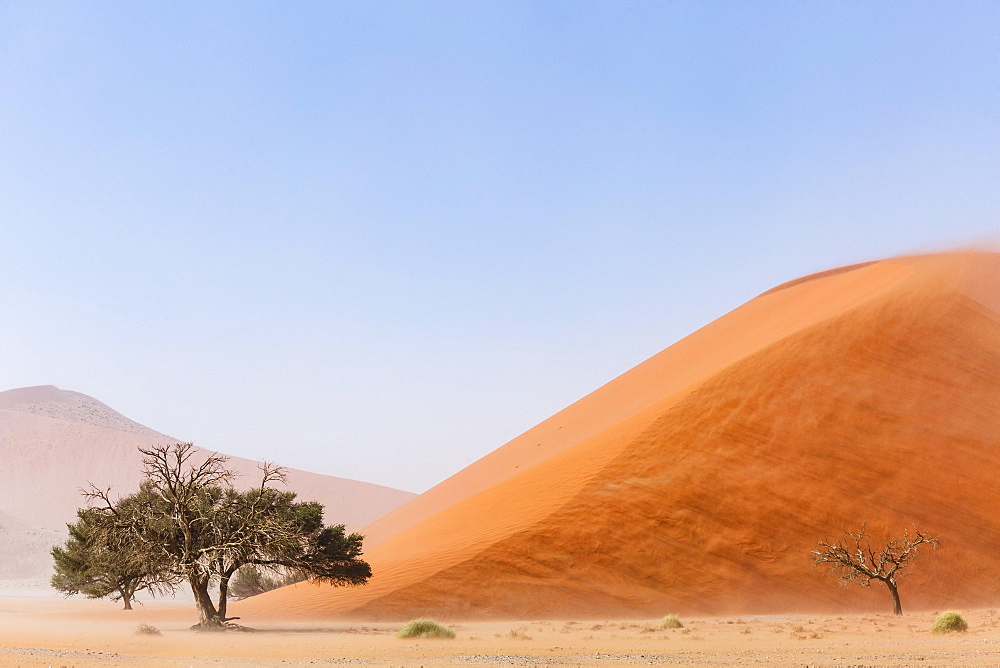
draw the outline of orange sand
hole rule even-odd
[[[795,615],[700,618],[682,617],[683,629],[661,629],[658,619],[612,620],[479,621],[454,624],[455,640],[401,639],[395,635],[401,624],[383,623],[322,622],[258,624],[259,633],[204,634],[187,630],[194,616],[182,621],[168,618],[152,606],[130,612],[116,610],[107,601],[14,600],[0,598],[0,666],[89,668],[104,667],[220,666],[228,667],[342,664],[381,666],[530,665],[604,666],[615,665],[683,665],[714,666],[752,665],[805,666],[996,665],[1000,631],[1000,614],[995,610],[964,610],[969,632],[938,636],[929,632],[935,612],[910,612],[899,618],[888,615]],[[153,625],[161,635],[137,635],[136,628],[140,622]]]
[[[816,542],[867,521],[874,534],[896,533],[913,524],[942,537],[942,549],[924,556],[901,585],[904,609],[990,605],[1000,592],[1000,554],[994,539],[1000,529],[1000,488],[995,483],[1000,435],[1000,254],[965,253],[892,259],[828,272],[791,282],[767,292],[651,358],[366,528],[367,557],[376,575],[367,587],[347,590],[298,584],[236,605],[237,614],[255,618],[279,617],[399,620],[427,614],[447,619],[646,618],[665,614],[753,614],[800,611],[884,610],[889,600],[881,589],[840,591],[833,578],[812,566],[809,553]]]

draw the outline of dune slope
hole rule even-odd
[[[369,586],[348,591],[297,585],[242,603],[241,613],[391,619],[430,614],[447,618],[529,618],[650,616],[666,613],[743,613],[885,607],[884,591],[836,589],[835,580],[812,566],[808,553],[817,541],[864,522],[879,537],[915,524],[943,538],[941,552],[926,554],[901,587],[904,606],[984,605],[994,603],[1000,586],[1000,553],[995,549],[1000,493],[993,483],[1000,461],[1000,256],[988,252],[897,258],[806,277],[771,290],[674,345],[365,529],[373,539],[366,554],[376,574]]]

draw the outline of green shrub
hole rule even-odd
[[[660,627],[664,629],[682,628],[683,625],[676,614],[671,614],[666,616],[661,620]]]
[[[943,613],[937,617],[932,626],[931,631],[934,633],[942,633],[963,632],[968,629],[968,624],[958,612],[949,611]]]
[[[432,619],[420,618],[409,622],[400,629],[396,636],[403,638],[455,638],[455,632],[451,629],[443,626]]]

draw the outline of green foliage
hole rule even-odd
[[[102,569],[98,563],[102,556],[102,546],[98,544],[92,524],[86,520],[91,511],[81,509],[78,513],[78,522],[67,525],[70,536],[62,547],[53,547],[51,553],[55,561],[56,572],[51,579],[52,586],[68,596],[81,593],[93,598],[101,598],[115,592],[115,586],[102,576]]]
[[[54,547],[51,551],[54,561],[55,572],[51,579],[52,586],[66,595],[83,594],[90,598],[109,598],[123,601],[125,609],[131,609],[131,601],[136,591],[147,590],[153,594],[164,594],[172,591],[176,583],[176,578],[156,555],[146,555],[132,543],[119,543],[103,523],[100,510],[90,508],[77,511],[78,521],[67,525],[70,536],[64,545]]]
[[[682,622],[679,619],[678,615],[674,614],[667,615],[661,620],[660,625],[661,628],[666,629],[682,628],[683,626]]]
[[[441,625],[432,619],[424,618],[419,618],[409,622],[401,628],[397,634],[398,638],[445,638],[450,639],[455,637],[455,631],[449,628]]]
[[[968,629],[968,625],[959,612],[949,611],[943,613],[937,617],[932,626],[931,631],[934,633],[943,633],[964,632]]]

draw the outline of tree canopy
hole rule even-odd
[[[131,610],[133,597],[137,591],[147,590],[155,594],[165,594],[173,590],[178,581],[166,562],[140,552],[127,543],[118,546],[113,535],[107,532],[98,509],[79,509],[77,522],[68,524],[69,538],[62,547],[56,546],[51,551],[54,561],[55,572],[51,579],[52,586],[67,595],[83,594],[91,598],[109,598],[123,601],[124,609]]]
[[[126,564],[137,564],[159,575],[161,583],[186,581],[193,591],[201,629],[224,628],[232,618],[226,616],[230,581],[240,568],[248,565],[336,585],[361,585],[372,575],[369,565],[361,559],[363,537],[356,533],[346,534],[344,525],[324,526],[322,504],[296,501],[296,494],[271,486],[285,481],[284,470],[264,463],[260,483],[253,489],[241,491],[232,486],[234,475],[226,466],[226,458],[217,454],[200,459],[192,443],[142,448],[144,480],[138,493],[112,501],[109,490],[92,489],[86,493],[93,506],[80,512],[86,519],[85,531],[97,532],[102,538],[91,550],[73,550],[74,557],[91,571],[110,573]],[[210,590],[213,585],[218,587],[218,599],[213,601]],[[62,552],[69,552],[73,535]]]

